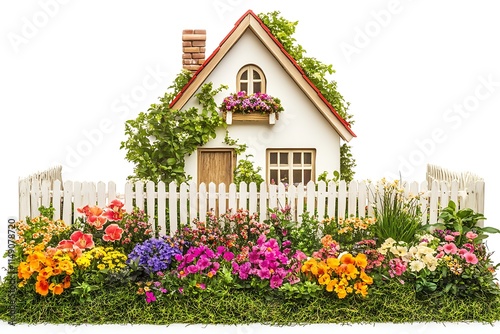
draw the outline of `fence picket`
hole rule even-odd
[[[166,216],[167,212],[166,208],[167,202],[167,198],[166,185],[164,182],[160,181],[157,186],[157,196],[158,200],[157,205],[157,226],[160,233],[167,234],[166,221],[167,221]],[[169,216],[169,220],[172,224],[172,220]],[[174,222],[175,224],[175,219]]]
[[[349,217],[353,216],[354,217],[358,216],[357,213],[357,209],[358,189],[358,183],[353,180],[349,183],[348,198],[348,212],[347,216]]]
[[[336,184],[332,181],[330,181],[328,185],[328,196],[327,194],[328,205],[327,212],[328,218],[335,217],[336,217],[336,210],[337,188]]]
[[[346,218],[346,204],[347,194],[346,183],[343,179],[339,182],[338,193],[338,212],[336,216],[337,217]]]
[[[156,205],[156,200],[157,194],[155,188],[155,183],[149,180],[146,184],[146,196],[147,210],[146,212],[148,216],[148,221],[151,225],[153,228],[153,232],[157,231],[156,230],[155,227]]]
[[[327,196],[326,188],[326,184],[323,180],[318,182],[317,203],[317,207],[318,219],[322,220],[325,216],[325,212],[326,194]]]
[[[253,214],[259,212],[257,211],[258,205],[258,199],[257,186],[255,182],[251,182],[249,185],[249,210],[250,214]]]
[[[172,237],[178,229],[177,212],[177,200],[176,196],[177,186],[173,181],[169,185],[169,190],[167,195],[165,192],[165,197],[168,197],[168,201],[169,223],[169,233]],[[167,234],[166,221],[162,226],[163,230]],[[166,204],[161,206],[164,213],[166,211]],[[162,191],[163,192],[165,191],[165,184],[163,184]],[[163,198],[163,193],[162,195]]]
[[[267,189],[267,185],[263,181],[260,185],[259,209],[259,221],[262,222],[265,220],[267,213],[267,208],[268,210],[267,204],[268,194]]]
[[[61,211],[62,197],[63,195],[61,187],[61,181],[59,180],[55,180],[53,184],[53,192],[52,197],[53,197],[51,202],[53,206],[54,210],[54,218],[55,216],[58,220],[61,216]]]

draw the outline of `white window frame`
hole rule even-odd
[[[266,158],[267,164],[266,173],[268,182],[271,183],[273,178],[276,184],[283,183],[288,184],[292,184],[296,186],[301,183],[305,186],[309,180],[315,181],[316,157],[316,149],[273,149],[271,148],[266,150]],[[298,182],[294,179],[294,171],[298,171],[301,170],[301,176],[302,180]],[[271,172],[276,170],[279,178],[284,174],[288,174],[287,179],[278,180],[274,178],[275,173]],[[300,163],[294,163],[294,154],[299,153],[301,154]],[[303,182],[305,176],[304,171],[310,171],[310,178],[307,182]],[[281,159],[281,153],[288,154],[287,161],[285,164]],[[271,155],[276,153],[277,155],[276,163],[271,163]],[[310,164],[305,163],[305,153],[310,155]]]

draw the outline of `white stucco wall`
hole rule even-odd
[[[216,101],[219,105],[225,96],[236,91],[236,75],[242,66],[249,64],[254,64],[260,67],[265,74],[267,85],[266,93],[281,100],[284,110],[280,115],[275,125],[247,122],[228,125],[229,134],[231,138],[238,139],[240,144],[247,143],[248,149],[241,157],[247,154],[253,155],[254,166],[261,166],[264,175],[266,164],[266,148],[281,148],[294,149],[299,148],[316,149],[316,167],[315,174],[316,178],[322,172],[327,170],[330,176],[332,171],[340,169],[340,137],[336,132],[295,83],[265,47],[251,31],[247,31],[222,60],[214,71],[210,74],[205,82],[212,82],[216,88],[221,84],[226,84],[230,88],[216,96]],[[197,156],[196,152],[186,159],[186,172],[193,177],[193,181],[197,182]],[[220,129],[216,137],[203,147],[210,148],[228,147],[223,143],[225,133],[225,129]],[[193,96],[188,102],[184,108],[197,106],[196,100]]]

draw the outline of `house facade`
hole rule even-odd
[[[279,98],[284,109],[275,120],[259,120],[227,118],[227,129],[230,138],[238,140],[238,144],[246,144],[249,148],[240,156],[236,156],[234,148],[224,144],[226,129],[219,129],[215,138],[186,158],[186,172],[197,183],[232,183],[237,160],[249,155],[255,166],[260,166],[266,183],[277,182],[292,184],[306,183],[311,180],[316,181],[319,174],[324,171],[340,170],[340,147],[343,141],[349,142],[355,135],[348,124],[326,100],[315,86],[311,83],[295,60],[288,54],[259,18],[251,11],[247,11],[236,23],[234,27],[211,55],[205,60],[200,55],[204,49],[203,33],[198,35],[191,31],[183,36],[184,50],[184,64],[194,72],[193,77],[172,102],[171,107],[175,109],[185,109],[198,106],[195,95],[203,84],[212,82],[215,88],[224,83],[229,88],[215,96],[215,101],[219,104],[230,94],[245,90],[248,94],[260,92]]]

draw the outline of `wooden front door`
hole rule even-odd
[[[236,156],[233,149],[198,149],[198,184],[204,183],[208,186],[210,182],[214,182],[217,186],[221,183],[225,183],[227,188],[233,181],[233,173],[236,161]]]

